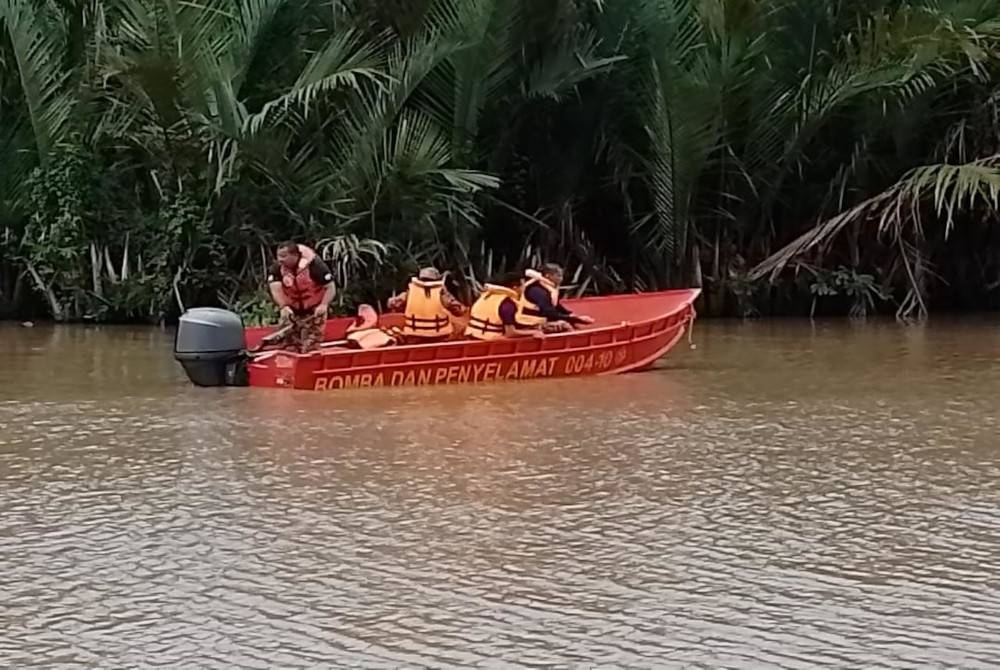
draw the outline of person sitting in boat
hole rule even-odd
[[[324,337],[324,328],[330,304],[336,292],[332,274],[324,261],[309,248],[292,242],[285,242],[277,247],[276,261],[269,271],[267,281],[272,298],[280,310],[279,332],[285,330],[281,340],[283,347],[302,353],[307,353],[319,349]]]
[[[575,326],[591,324],[595,321],[589,316],[575,314],[561,304],[559,297],[559,289],[564,277],[563,269],[558,264],[548,263],[543,265],[540,272],[530,269],[525,272],[525,280],[519,303],[521,323],[530,327],[542,327],[559,332],[570,330]]]
[[[494,282],[485,284],[483,292],[471,308],[465,334],[474,339],[483,340],[531,336],[540,336],[544,334],[541,326],[530,326],[522,324],[519,317],[519,303],[523,281],[521,273],[511,273],[499,278]]]
[[[418,275],[410,280],[407,290],[389,299],[386,307],[391,311],[402,311],[404,316],[402,331],[406,343],[425,343],[441,341],[449,339],[453,332],[452,316],[461,316],[465,311],[465,307],[447,291],[442,273],[433,267],[425,267],[419,271]]]

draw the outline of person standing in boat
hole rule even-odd
[[[419,271],[418,275],[411,279],[406,290],[388,300],[386,308],[390,311],[403,312],[404,318],[402,332],[405,342],[410,344],[438,342],[451,338],[454,331],[452,316],[462,316],[465,312],[465,306],[450,294],[446,287],[442,273],[433,267],[425,267]]]
[[[529,326],[521,323],[519,316],[519,303],[523,279],[520,273],[510,273],[499,278],[493,282],[485,284],[483,291],[471,308],[469,320],[465,334],[474,339],[487,341],[496,339],[533,336],[539,337],[544,334],[541,326]]]
[[[282,340],[284,347],[303,353],[319,350],[324,337],[324,328],[330,304],[336,293],[332,274],[324,261],[309,248],[290,241],[277,246],[276,261],[270,269],[267,280],[271,296],[280,310],[279,332],[286,330]]]
[[[561,304],[559,297],[559,289],[564,277],[563,269],[558,264],[548,263],[543,265],[540,272],[530,269],[525,272],[526,281],[522,290],[519,306],[521,323],[531,327],[538,327],[559,332],[567,331],[578,325],[593,324],[594,320],[588,316],[575,314]]]

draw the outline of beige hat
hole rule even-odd
[[[418,279],[422,281],[439,281],[442,277],[440,271],[433,267],[423,267],[418,274]]]

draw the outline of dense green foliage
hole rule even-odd
[[[320,246],[347,288],[340,304],[383,296],[418,264],[435,263],[468,287],[495,270],[545,258],[567,264],[579,291],[644,290],[677,285],[704,285],[708,311],[722,313],[898,310],[901,315],[924,315],[931,303],[991,307],[1000,281],[1000,239],[996,232],[1000,114],[996,83],[1000,0],[122,0],[0,0],[0,315],[49,314],[58,319],[163,319],[185,304],[223,303],[262,316],[261,280],[271,244],[292,237]]]

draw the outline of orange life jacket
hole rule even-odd
[[[531,327],[540,326],[546,323],[547,319],[538,311],[537,306],[526,297],[527,288],[538,283],[549,292],[552,305],[556,306],[559,302],[559,290],[554,284],[536,272],[530,270],[526,275],[529,279],[523,286],[519,302],[519,321],[525,325]]]
[[[292,309],[299,313],[314,309],[321,303],[326,290],[326,286],[318,283],[311,277],[308,265],[302,267],[301,262],[299,267],[294,270],[282,266],[281,270],[283,291]]]
[[[405,336],[421,338],[435,338],[450,335],[452,330],[450,315],[442,303],[442,294],[444,290],[444,281],[422,281],[414,277],[409,283],[404,311],[404,319],[403,332]]]
[[[518,303],[519,295],[515,289],[489,284],[485,284],[483,292],[471,308],[466,334],[480,340],[493,340],[503,338],[505,333],[504,325],[499,314],[500,305],[508,298]]]

